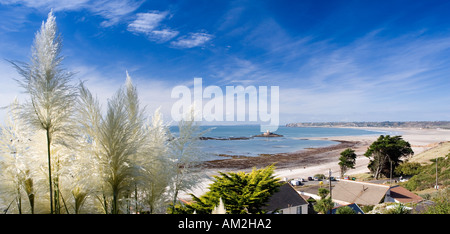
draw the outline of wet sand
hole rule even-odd
[[[237,170],[250,169],[254,167],[261,168],[270,165],[275,164],[276,168],[280,169],[296,167],[305,167],[323,163],[333,161],[335,154],[339,155],[342,150],[349,148],[360,147],[362,142],[356,141],[336,140],[340,144],[325,147],[315,148],[311,148],[295,152],[288,153],[270,154],[253,157],[239,156],[234,156],[230,159],[218,160],[210,161],[203,164],[204,167],[210,169],[233,169]]]

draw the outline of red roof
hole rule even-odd
[[[390,194],[391,197],[401,203],[416,203],[421,201],[424,199],[419,196],[400,186],[395,186],[390,189],[391,193]]]

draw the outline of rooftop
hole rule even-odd
[[[289,183],[284,183],[279,189],[279,191],[273,194],[267,204],[267,206],[263,208],[269,211],[274,211],[280,209],[285,209],[285,208],[298,206],[308,204],[306,200],[302,197],[300,195]]]
[[[400,186],[395,186],[390,189],[391,192],[390,193],[391,198],[392,198],[401,203],[417,203],[423,200],[423,198],[419,196]]]
[[[375,205],[380,203],[389,189],[389,186],[364,182],[343,180],[340,180],[334,187],[332,190],[332,197],[334,201],[340,203],[344,204],[355,203],[361,205]]]

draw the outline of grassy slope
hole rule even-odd
[[[414,176],[407,182],[404,185],[406,188],[412,191],[419,191],[428,189],[433,188],[436,182],[436,163],[432,161],[432,163],[422,167],[421,173]],[[438,166],[437,170],[438,174],[438,185],[441,187],[448,187],[450,184],[450,154],[447,154],[447,156],[441,157],[438,160]]]
[[[443,157],[450,153],[450,142],[441,142],[443,143],[439,143],[439,145],[414,156],[408,161],[411,162],[417,162],[423,165],[428,164],[426,165],[433,163],[429,160],[433,160],[437,157]]]

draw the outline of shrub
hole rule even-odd
[[[407,162],[400,164],[395,170],[395,174],[400,175],[412,176],[415,175],[419,174],[421,172],[422,166],[419,164],[421,163],[413,162]]]
[[[450,188],[447,188],[447,189],[439,191],[437,194],[432,197],[432,201],[434,202],[434,205],[429,207],[428,208],[424,213],[429,214],[450,214]]]
[[[345,207],[341,207],[336,210],[336,214],[356,214],[356,213],[353,209],[348,206],[343,206]]]
[[[434,163],[426,166],[422,166],[419,174],[414,175],[409,181],[404,184],[404,187],[412,191],[417,190],[421,190],[434,187],[436,182],[436,163],[433,159]],[[442,157],[438,158],[438,166],[437,170],[438,176],[438,186],[448,186],[450,183],[450,170],[447,169],[450,167],[450,160],[447,154],[447,157]]]
[[[316,177],[321,180],[325,179],[327,177],[323,174],[316,174],[315,176],[314,174],[314,179]]]

